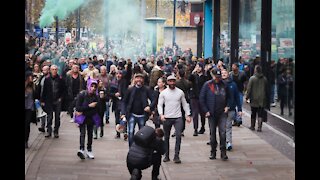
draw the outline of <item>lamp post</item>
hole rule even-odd
[[[76,21],[77,19],[77,23],[76,38],[77,43],[80,39],[80,6],[77,10],[77,17]]]
[[[175,43],[176,27],[175,28],[176,15],[176,0],[174,0],[174,4],[173,15],[173,30],[172,28],[173,32],[172,45],[172,47],[174,47]]]
[[[108,46],[109,47],[108,41],[109,37],[109,30],[108,32],[109,28],[108,30],[109,26],[109,19],[108,6],[109,8],[108,4],[108,0],[104,0],[104,9],[105,25],[105,46],[107,50],[107,54],[109,50]]]
[[[213,49],[212,47],[213,54],[213,58],[217,63],[220,56],[220,0],[214,0],[212,3],[213,8],[212,6],[213,14],[212,12],[213,18],[212,17],[213,21],[212,26],[213,32]]]
[[[55,37],[57,45],[58,47],[59,43],[58,45],[59,36],[59,27],[58,18],[59,17],[55,16],[56,24],[56,39]]]
[[[154,17],[150,17],[152,18],[145,18],[145,21],[149,22],[152,26],[153,27],[152,36],[152,53],[155,54],[156,54],[158,41],[157,40],[157,28],[158,24],[162,24],[164,23],[166,19],[164,18]]]
[[[158,13],[157,12],[158,0],[156,0],[155,3],[155,16],[156,18]]]

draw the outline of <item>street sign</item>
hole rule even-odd
[[[35,29],[36,36],[38,37],[42,37],[42,29]]]

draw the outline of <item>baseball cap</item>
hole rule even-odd
[[[221,71],[216,68],[215,68],[213,69],[212,70],[212,74],[215,76],[221,77]]]
[[[144,75],[140,73],[137,73],[137,75],[136,73],[134,77],[137,78],[135,77],[140,77],[144,78]]]
[[[167,81],[172,80],[176,80],[176,77],[173,75],[171,75],[167,77]]]

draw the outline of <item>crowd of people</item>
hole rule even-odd
[[[228,160],[227,151],[232,149],[232,126],[240,126],[242,122],[242,106],[245,98],[251,107],[251,130],[255,130],[256,114],[258,114],[258,132],[262,132],[262,115],[264,110],[275,104],[275,84],[278,83],[278,97],[280,101],[282,114],[285,104],[291,108],[293,79],[291,74],[293,69],[292,59],[281,59],[276,65],[274,61],[270,64],[274,75],[266,78],[263,74],[258,57],[250,63],[246,62],[241,59],[230,67],[221,59],[203,58],[193,56],[191,48],[183,51],[177,45],[173,48],[165,47],[154,55],[144,56],[138,56],[134,59],[119,57],[113,54],[103,46],[99,46],[95,49],[89,47],[89,42],[79,42],[71,45],[57,44],[50,40],[43,40],[39,44],[27,38],[25,66],[25,112],[26,116],[25,125],[26,130],[25,143],[25,148],[28,148],[28,138],[30,131],[30,122],[41,121],[39,131],[44,133],[45,138],[59,138],[60,115],[63,110],[70,116],[70,122],[79,123],[80,139],[80,146],[77,154],[81,159],[94,158],[92,140],[104,136],[104,125],[109,123],[110,116],[114,114],[116,126],[124,119],[128,121],[122,138],[128,142],[129,148],[137,148],[135,144],[135,125],[138,124],[139,130],[145,126],[147,120],[151,119],[157,129],[163,129],[163,135],[156,136],[160,139],[164,136],[163,149],[160,154],[164,154],[163,162],[170,162],[169,149],[169,142],[170,136],[175,137],[176,141],[173,159],[174,163],[181,163],[180,150],[186,124],[192,121],[194,130],[193,137],[205,132],[206,118],[209,125],[210,140],[207,144],[211,146],[210,159],[216,159],[216,151],[218,144],[221,152],[221,160]],[[37,117],[35,105],[36,100],[40,102],[45,115]],[[154,170],[152,175],[153,179],[158,179],[159,171]],[[120,139],[122,134],[115,130],[115,138]],[[220,143],[216,139],[216,130],[218,126]],[[130,163],[130,173],[136,172],[134,166]],[[85,148],[86,131],[88,138],[87,147]],[[267,82],[267,78],[271,80],[271,87]],[[172,125],[176,131],[171,133]],[[158,134],[161,130],[156,130]]]

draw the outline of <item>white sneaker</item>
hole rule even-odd
[[[272,103],[271,106],[272,107],[276,107],[276,103]]]
[[[84,151],[82,150],[78,150],[77,155],[80,159],[85,159]]]
[[[74,123],[74,119],[72,119],[68,122],[73,123]]]
[[[86,151],[86,154],[88,158],[93,159],[94,159],[94,155],[93,155],[92,151]]]

